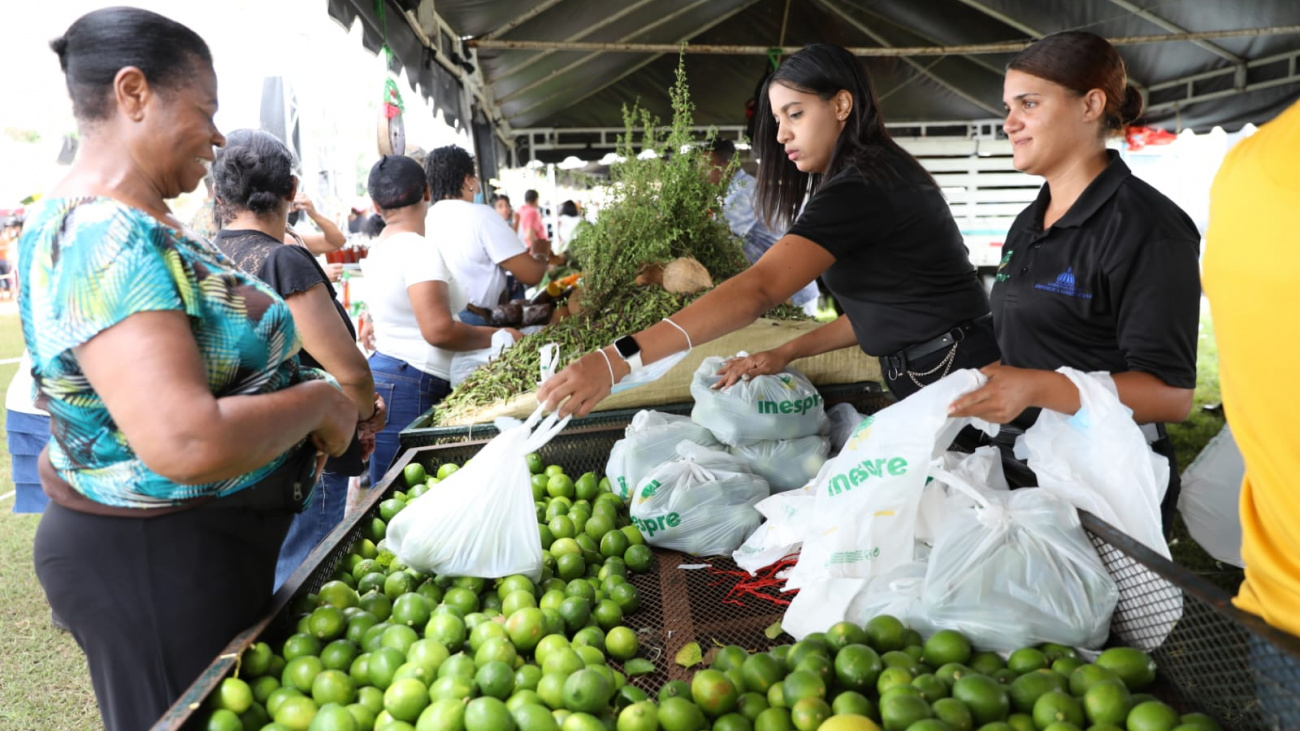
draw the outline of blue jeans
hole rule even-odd
[[[478,326],[486,326],[489,324],[487,320],[481,316],[467,309],[456,314],[456,319],[467,325]]]
[[[319,483],[311,500],[302,513],[296,515],[282,544],[276,566],[274,590],[278,590],[299,566],[313,549],[342,521],[345,513],[349,476],[326,471],[321,474]]]
[[[8,449],[12,458],[12,477],[15,488],[14,513],[41,513],[45,510],[48,500],[41,487],[38,469],[38,456],[50,440],[50,417],[40,414],[31,414],[7,410],[5,424]]]
[[[369,360],[376,390],[383,398],[389,410],[386,428],[376,436],[376,446],[370,462],[370,484],[377,487],[399,451],[399,434],[418,418],[443,400],[452,390],[448,381],[425,373],[403,361],[375,352]]]

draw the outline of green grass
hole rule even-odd
[[[49,609],[34,571],[31,547],[40,516],[12,514],[13,497],[0,500],[0,622],[5,640],[5,651],[0,653],[0,729],[39,729],[76,731],[101,727],[83,653],[70,635],[52,628]],[[0,360],[18,357],[24,348],[17,314],[0,314]],[[6,443],[0,440],[0,495],[6,495],[14,489]],[[6,388],[16,369],[16,364],[0,365],[0,389]]]

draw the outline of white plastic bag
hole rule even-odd
[[[753,574],[795,552],[802,542],[806,527],[804,520],[811,514],[815,501],[811,484],[801,488],[773,495],[757,503],[754,508],[766,519],[733,554],[733,559],[739,567]]]
[[[1131,410],[1119,401],[1113,380],[1108,373],[1083,373],[1066,367],[1057,370],[1069,378],[1079,390],[1081,409],[1072,416],[1044,409],[1035,423],[1016,441],[1015,454],[1037,475],[1039,486],[1078,508],[1089,511],[1169,559],[1170,553],[1163,535],[1160,506],[1168,484],[1169,460],[1151,450],[1140,427],[1133,421]]]
[[[826,462],[830,448],[830,439],[813,434],[812,436],[789,440],[768,440],[746,445],[732,446],[728,450],[731,454],[745,461],[750,466],[751,471],[767,480],[773,493],[784,492],[802,487],[815,477]]]
[[[795,439],[818,434],[824,414],[824,408],[820,394],[807,378],[797,372],[788,369],[779,374],[757,376],[749,380],[742,380],[725,389],[716,390],[711,387],[719,381],[718,373],[726,359],[717,356],[704,359],[692,378],[690,390],[695,403],[692,413],[692,419],[712,432],[720,442],[733,446],[767,440]],[[742,351],[737,357],[748,355]]]
[[[537,520],[525,456],[540,449],[567,425],[569,418],[558,420],[554,413],[543,420],[540,407],[523,423],[504,432],[489,441],[470,462],[434,487],[388,522],[386,544],[399,561],[417,570],[444,575],[496,578],[523,573],[538,582],[542,572],[542,549],[537,530]]]
[[[749,472],[742,462],[728,454],[685,441],[677,446],[678,458],[651,471],[637,487],[630,506],[631,518],[650,545],[696,555],[730,554],[758,527],[761,517],[754,505],[769,495],[769,486],[765,480]]]
[[[646,410],[642,410],[635,415],[625,431],[625,437],[614,444],[606,468],[606,476],[611,480],[615,492],[626,501],[634,489],[651,470],[676,458],[676,446],[684,440],[712,448],[721,447],[708,429],[694,423],[689,417]]]
[[[937,471],[936,478],[945,480],[956,503],[952,508],[929,557],[922,598],[921,612],[936,627],[963,631],[976,646],[1005,653],[1045,642],[1095,649],[1105,642],[1120,592],[1084,531],[1074,506],[1045,490],[1032,488],[1003,492],[974,488],[955,476]]]
[[[864,420],[838,457],[828,462],[815,481],[816,502],[813,528],[804,541],[799,562],[789,576],[786,589],[802,588],[831,578],[868,578],[913,560],[918,511],[931,462],[945,451],[959,430],[972,421],[965,418],[949,418],[948,408],[958,397],[981,386],[987,380],[976,370],[960,370]]]
[[[831,441],[832,455],[838,455],[859,425],[867,416],[857,411],[849,403],[840,403],[826,409],[827,424],[826,432]]]
[[[1178,508],[1192,538],[1217,560],[1240,567],[1245,566],[1241,556],[1242,532],[1240,517],[1240,496],[1245,470],[1244,459],[1229,427],[1225,426],[1211,441],[1183,473]]]
[[[470,376],[476,369],[489,363],[514,344],[514,337],[503,328],[493,333],[489,347],[475,350],[458,352],[453,355],[450,366],[450,383],[453,389]]]
[[[952,474],[969,484],[997,492],[1006,492],[1009,488],[1003,470],[1000,452],[996,447],[980,447],[971,454],[946,452],[931,472],[933,478],[926,486],[918,513],[916,540],[932,546],[939,536],[951,506],[962,504],[961,493],[950,495],[943,474]]]

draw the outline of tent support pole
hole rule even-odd
[[[466,45],[480,49],[591,52],[647,53],[654,54],[677,53],[681,48],[675,44],[602,42],[496,40],[467,40]],[[894,57],[993,54],[1015,53],[1031,45],[1032,40],[981,44],[899,47],[854,47],[846,49],[856,55],[866,57]],[[1300,35],[1300,24],[1268,27],[1229,30],[1130,36],[1107,39],[1114,45],[1118,46],[1280,35]],[[686,46],[686,54],[731,55],[767,55],[772,48],[765,46],[700,44]],[[787,46],[778,49],[784,56],[799,51],[802,46]]]

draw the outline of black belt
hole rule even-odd
[[[884,358],[890,367],[901,374],[906,371],[908,364],[931,354],[947,348],[965,339],[966,335],[977,326],[992,320],[992,314],[989,313],[979,317],[959,324],[942,334],[927,341],[912,346]]]

